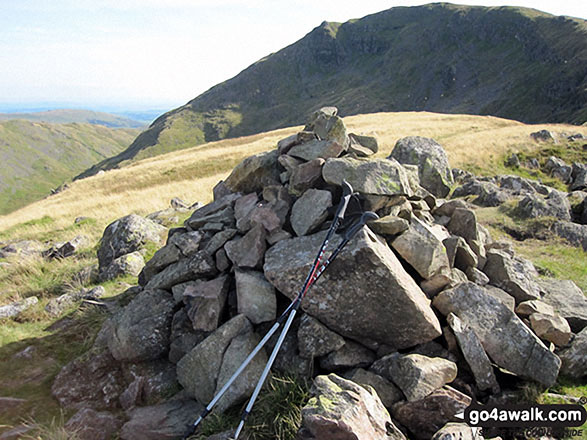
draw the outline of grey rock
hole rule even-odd
[[[171,295],[163,290],[145,290],[132,300],[114,319],[114,329],[108,341],[108,346],[113,357],[120,361],[142,361],[156,359],[166,354],[169,348],[169,341],[171,323],[173,316],[173,309],[175,304]]]
[[[542,300],[553,307],[555,311],[567,320],[573,331],[577,333],[587,326],[587,299],[580,288],[572,281],[568,280],[545,279],[538,280],[542,294]]]
[[[521,164],[518,154],[512,153],[507,159],[505,162],[505,164],[507,167],[518,168]]]
[[[466,275],[458,269],[454,268],[449,270],[445,268],[427,280],[423,280],[420,284],[421,289],[422,289],[430,299],[441,291],[447,288],[456,286],[457,285],[468,280]]]
[[[345,125],[342,119],[335,114],[330,114],[327,112],[319,111],[314,114],[306,125],[303,131],[311,131],[315,133],[318,139],[335,141],[345,148],[345,150],[349,142]]]
[[[373,372],[361,368],[357,368],[344,375],[346,378],[364,387],[370,386],[374,389],[386,408],[390,408],[394,403],[403,399],[403,395],[400,389],[396,387],[393,383],[381,376]]]
[[[502,251],[492,250],[487,253],[487,262],[484,268],[485,274],[489,277],[491,284],[501,288],[513,296],[518,303],[524,301],[540,298],[540,286],[535,282],[534,277],[537,273],[532,264],[526,260],[516,257],[511,257]]]
[[[0,319],[16,317],[21,313],[34,305],[38,303],[38,299],[35,295],[24,299],[20,301],[13,302],[6,305],[0,306]]]
[[[149,261],[143,267],[139,276],[139,284],[144,286],[155,275],[168,266],[178,261],[183,255],[177,246],[172,243],[170,243],[157,251]]]
[[[215,330],[219,324],[226,304],[228,292],[230,285],[230,278],[226,275],[224,275],[209,281],[203,280],[199,280],[192,282],[188,282],[182,293],[187,306],[187,313],[192,323],[194,330],[207,332]]]
[[[560,366],[560,359],[550,351],[526,325],[508,308],[488,293],[483,287],[470,283],[464,283],[454,288],[443,291],[434,298],[433,304],[443,315],[454,314],[477,334],[486,352],[496,364],[520,376],[535,380],[547,386],[551,386],[556,380]]]
[[[510,310],[514,312],[516,305],[516,301],[514,297],[504,290],[494,286],[488,284],[483,286],[488,294],[492,296],[504,305]]]
[[[572,171],[572,167],[568,165],[562,160],[551,155],[544,165],[544,170],[549,174],[554,177],[558,178],[565,183],[570,183]]]
[[[571,176],[572,182],[570,186],[570,191],[583,190],[587,190],[587,165],[585,164],[573,163],[572,168],[572,174]]]
[[[389,344],[400,348],[408,347],[433,339],[441,334],[440,325],[429,304],[429,300],[403,268],[389,247],[366,227],[349,243],[315,285],[302,303],[303,309],[339,334],[358,340],[367,339]],[[324,239],[325,231],[312,235],[281,241],[267,251],[264,268],[265,276],[278,290],[293,299],[304,279],[315,257],[315,253]],[[331,241],[332,246],[336,246],[342,238],[336,236]]]
[[[262,267],[264,255],[267,247],[266,238],[266,232],[263,226],[257,224],[241,238],[236,238],[226,243],[224,248],[228,257],[235,266],[245,268],[258,268]]]
[[[443,270],[449,270],[449,262],[445,248],[442,243],[436,237],[429,226],[415,217],[411,217],[410,228],[392,241],[392,246],[402,258],[410,264],[424,279],[428,279],[439,273]]]
[[[160,272],[153,276],[145,286],[145,289],[162,289],[169,290],[175,285],[193,279],[204,277],[209,277],[214,276],[217,272],[214,260],[209,254],[203,251],[199,251],[189,257],[183,258],[176,263],[170,265]]]
[[[262,272],[252,271],[246,271],[238,268],[235,273],[238,313],[243,314],[254,324],[259,324],[263,322],[272,321],[276,318],[277,308],[277,302],[275,288],[265,278]]]
[[[282,346],[275,360],[273,371],[286,375],[295,375],[297,377],[311,379],[314,373],[314,360],[300,356],[298,333],[300,320],[295,319],[283,342]],[[273,350],[279,337],[276,332],[268,342],[266,348],[266,352],[269,353]]]
[[[511,198],[506,192],[501,190],[498,186],[491,182],[475,180],[471,180],[456,188],[451,197],[464,197],[472,195],[476,196],[473,202],[477,205],[487,207],[491,207],[500,206]]]
[[[587,225],[583,224],[579,224],[573,223],[569,221],[558,221],[554,223],[552,230],[560,237],[563,238],[573,245],[576,246],[581,246],[583,250],[587,252]]]
[[[178,210],[185,210],[189,209],[191,205],[178,197],[173,197],[170,201],[170,205],[173,209]]]
[[[516,314],[523,316],[529,316],[535,313],[539,313],[554,316],[555,312],[552,306],[542,301],[538,300],[529,300],[520,303],[515,309]]]
[[[66,431],[75,433],[75,438],[82,440],[109,440],[117,433],[122,425],[122,421],[110,412],[98,412],[90,408],[82,408],[65,423],[64,428]]]
[[[405,355],[398,355],[393,357],[389,367],[389,374],[393,382],[402,390],[408,401],[414,401],[422,399],[434,391],[453,381],[457,375],[457,367],[454,362],[438,357],[430,357],[417,354],[409,354]]]
[[[441,204],[435,209],[433,211],[434,215],[452,217],[453,213],[454,213],[455,209],[459,208],[464,209],[468,209],[468,206],[466,202],[462,200],[457,199],[453,200],[447,201]]]
[[[546,197],[535,194],[527,194],[523,199],[519,201],[515,211],[518,216],[525,219],[543,217],[552,217],[567,221],[571,221],[570,206],[569,201],[565,196],[554,190]]]
[[[183,233],[178,233],[173,235],[169,237],[167,245],[175,245],[179,250],[183,256],[188,257],[192,255],[199,250],[201,242],[204,236],[201,232],[197,231],[187,231]]]
[[[87,236],[80,235],[75,237],[75,238],[57,246],[52,247],[42,253],[44,258],[53,259],[61,259],[69,257],[75,254],[76,251],[83,247],[89,245],[89,240]]]
[[[343,379],[333,374],[326,376],[318,376],[314,381],[312,392],[313,396],[302,410],[302,425],[298,434],[298,440],[323,439],[345,439],[370,440],[374,439],[383,440],[402,440],[406,438],[393,423],[387,411],[374,390],[370,386],[366,389],[349,380]]]
[[[379,148],[377,140],[375,137],[358,135],[350,132],[349,137],[349,145],[348,149],[350,153],[354,153],[358,157],[367,157],[377,153]]]
[[[162,236],[166,229],[162,226],[152,221],[134,214],[119,219],[107,226],[100,241],[97,253],[99,262],[100,273],[117,258],[133,252],[142,250],[148,241],[159,245],[162,241]]]
[[[289,180],[289,185],[288,187],[291,194],[299,196],[309,189],[316,186],[322,180],[322,168],[326,161],[320,158],[318,158],[302,164],[296,167],[291,173]]]
[[[224,229],[216,233],[207,241],[203,247],[203,251],[210,255],[214,254],[220,249],[230,240],[236,236],[238,230],[227,228],[229,229]]]
[[[394,236],[400,234],[408,229],[410,225],[408,221],[400,217],[396,216],[388,215],[369,223],[369,227],[375,232],[379,234]]]
[[[564,318],[557,314],[555,315],[551,315],[537,312],[530,315],[529,319],[533,330],[542,339],[551,342],[560,347],[567,345],[571,338],[572,334],[569,324]]]
[[[479,285],[483,286],[487,285],[490,281],[488,276],[483,272],[479,270],[475,267],[468,267],[465,272],[466,275],[469,280]]]
[[[229,195],[233,192],[226,186],[226,183],[222,180],[221,180],[214,186],[213,191],[213,201],[217,201],[228,195]],[[203,206],[199,205],[198,206],[193,209],[199,209]]]
[[[22,240],[17,242],[11,243],[4,246],[0,247],[0,258],[28,257],[41,255],[41,254],[44,249],[44,245],[38,241],[32,240]]]
[[[250,214],[256,206],[259,200],[257,193],[251,193],[243,196],[236,200],[234,207],[234,214],[236,221],[236,226],[240,233],[244,233],[251,229],[252,225],[250,218]]]
[[[232,220],[231,215],[234,216],[234,205],[236,200],[241,197],[241,194],[231,192],[218,199],[216,199],[212,202],[194,211],[190,218],[186,220],[185,224],[191,228],[196,229],[213,220],[221,220],[225,219],[228,223]]]
[[[119,277],[129,275],[134,276],[138,276],[141,272],[145,265],[144,259],[141,253],[137,251],[123,255],[115,259],[107,266],[102,269],[99,276],[99,280],[102,282],[112,280]]]
[[[178,380],[190,396],[194,397],[201,403],[207,405],[253,348],[258,341],[252,330],[251,324],[244,315],[237,315],[219,328],[184,356],[177,364],[177,372]],[[226,394],[218,403],[217,410],[222,411],[243,397],[243,390],[251,391],[263,369],[267,359],[263,349],[253,360],[235,383],[232,391]],[[233,370],[229,372],[229,365],[234,366]]]
[[[155,222],[163,226],[168,227],[178,223],[179,221],[178,211],[173,208],[168,208],[166,209],[157,211],[146,215],[147,219]]]
[[[465,272],[470,268],[476,268],[478,261],[476,254],[472,250],[464,239],[458,236],[452,236],[442,241],[443,242],[450,267],[455,267]]]
[[[317,140],[297,145],[289,150],[288,155],[306,161],[310,161],[319,158],[324,159],[335,158],[341,155],[344,150],[344,146],[335,141],[327,140]]]
[[[446,154],[442,146],[432,139],[416,136],[399,139],[389,157],[395,159],[402,164],[418,165],[419,178],[421,186],[437,197],[445,197],[449,192],[453,183],[452,173],[448,161]]]
[[[292,227],[298,236],[308,235],[316,230],[326,219],[328,214],[328,210],[332,205],[332,196],[329,191],[313,189],[309,189],[295,202],[292,208],[291,219],[290,219]]]
[[[447,320],[460,348],[462,353],[474,376],[475,382],[480,390],[490,389],[494,393],[498,393],[500,388],[498,384],[490,361],[484,349],[480,340],[475,331],[462,322],[455,314],[451,313],[447,316]]]
[[[170,440],[179,438],[185,434],[186,427],[193,423],[194,415],[201,413],[203,406],[192,400],[171,400],[171,401],[151,406],[136,408],[129,413],[130,420],[124,424],[120,432],[120,438],[123,440]]]
[[[218,270],[218,271],[223,272],[227,271],[231,266],[230,260],[229,260],[225,250],[222,248],[217,251],[215,255],[216,266]]]
[[[371,365],[376,359],[375,354],[370,350],[358,343],[347,340],[343,346],[320,359],[320,365],[324,370],[333,371],[350,368],[367,367]]]
[[[532,132],[530,135],[531,138],[536,141],[547,142],[554,142],[555,140],[553,134],[549,131],[545,129],[536,132]]]
[[[571,342],[570,346],[558,352],[562,362],[561,370],[561,374],[575,378],[579,378],[587,376],[587,327],[579,332]]]
[[[87,289],[83,288],[79,291],[71,293],[65,293],[56,298],[52,298],[45,307],[45,309],[51,316],[58,316],[78,301],[85,299],[98,299],[106,293],[104,287],[98,286],[92,289]]]
[[[125,382],[120,367],[107,349],[101,352],[91,351],[70,362],[59,372],[54,381],[51,388],[52,395],[56,398],[62,407],[80,409],[88,407],[99,410],[104,409],[115,408],[118,404],[118,400],[125,387]]]
[[[273,151],[260,153],[249,157],[245,159],[234,168],[231,173],[225,181],[226,186],[233,192],[251,193],[261,191],[264,186],[280,184],[278,164],[277,159],[279,155],[278,149]]]
[[[277,146],[277,148],[280,154],[286,154],[294,145],[298,144],[298,137],[297,133],[296,133],[278,141]]]
[[[322,169],[322,176],[327,183],[335,184],[340,186],[343,180],[347,180],[354,190],[366,194],[389,195],[411,195],[412,193],[406,171],[397,161],[388,159],[360,160],[347,157],[342,158],[328,159]]]
[[[483,240],[484,235],[480,225],[478,225],[476,216],[474,211],[464,208],[455,208],[451,215],[451,219],[447,226],[448,231],[452,234],[464,238],[477,257],[479,269],[483,269],[486,261],[486,255],[485,246]]]
[[[326,327],[324,324],[309,315],[304,314],[301,319],[297,334],[298,338],[298,344],[300,355],[305,358],[312,359],[318,357],[324,356],[343,347],[345,343],[344,338]]]
[[[394,419],[409,430],[415,439],[428,440],[449,421],[457,421],[455,415],[465,410],[471,403],[471,398],[449,386],[446,386],[433,392],[423,399],[416,401],[410,401],[398,402],[392,406],[392,414]]]

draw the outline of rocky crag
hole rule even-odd
[[[582,378],[587,373],[587,300],[574,282],[539,278],[533,264],[515,254],[510,244],[493,240],[476,219],[475,206],[460,198],[445,200],[457,179],[466,185],[494,185],[502,194],[507,187],[451,171],[444,149],[430,138],[401,138],[387,158],[369,158],[378,150],[376,139],[349,133],[334,107],[314,112],[304,130],[279,142],[274,150],[244,159],[214,190],[214,201],[195,210],[182,227],[168,230],[166,242],[140,270],[139,283],[126,293],[132,300],[106,321],[90,351],[65,366],[56,378],[51,391],[64,408],[79,410],[67,424],[81,429],[82,438],[97,439],[118,431],[121,439],[177,439],[240,364],[301,286],[341,195],[340,183],[345,178],[359,194],[363,208],[377,212],[380,218],[362,229],[312,288],[273,368],[314,380],[313,396],[304,408],[299,439],[322,439],[354,435],[361,439],[443,438],[448,431],[472,436],[469,428],[454,417],[472,403],[507,402],[513,385],[527,380],[550,387],[560,374]],[[130,215],[108,226],[100,244],[98,276],[105,279],[129,269],[138,272],[134,263],[146,241],[159,239],[163,227],[146,219]],[[216,407],[219,412],[241,403],[249,396],[268,357],[263,349]],[[532,186],[536,198],[546,196]]]

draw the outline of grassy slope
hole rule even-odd
[[[587,102],[585,69],[587,64],[587,25],[585,20],[557,17],[530,9],[507,7],[488,8],[445,4],[434,4],[411,8],[399,7],[341,24],[325,22],[295,43],[258,61],[230,80],[217,85],[182,107],[162,115],[124,153],[101,164],[99,168],[110,169],[118,162],[131,159],[140,153],[144,157],[186,147],[188,138],[201,143],[223,138],[241,136],[270,129],[300,124],[310,112],[324,105],[336,105],[343,116],[388,111],[426,111],[450,113],[488,114],[527,122],[540,121],[583,123],[587,120]],[[96,168],[82,175],[86,176],[96,172]]]
[[[241,138],[215,142],[140,161],[122,169],[109,171],[102,175],[73,182],[68,190],[0,218],[0,241],[17,238],[32,238],[42,240],[68,239],[80,233],[90,236],[93,243],[97,242],[106,225],[117,218],[132,212],[143,214],[167,207],[171,197],[178,196],[190,202],[198,200],[205,202],[211,199],[211,189],[244,157],[274,148],[278,140],[298,131],[299,126]],[[3,394],[30,399],[22,409],[0,416],[0,424],[17,424],[21,417],[32,416],[44,423],[59,415],[59,409],[50,395],[50,385],[60,366],[80,353],[91,341],[103,318],[95,309],[71,312],[72,326],[63,330],[52,330],[48,328],[55,321],[44,314],[43,307],[47,300],[66,291],[78,269],[95,262],[95,251],[90,245],[77,259],[34,264],[20,268],[0,268],[0,304],[34,294],[41,297],[40,304],[17,321],[7,321],[0,326],[0,385]],[[587,128],[562,125],[544,125],[534,126],[492,117],[422,113],[381,113],[344,118],[351,131],[378,137],[381,149],[377,156],[386,157],[398,138],[410,135],[428,136],[437,139],[447,150],[453,166],[489,171],[502,167],[503,157],[514,150],[529,155],[536,154],[541,145],[530,141],[529,133],[544,128],[562,132],[587,134]],[[583,252],[559,242],[546,243],[529,241],[515,244],[517,250],[558,276],[572,279],[587,290],[587,269]],[[480,220],[491,227],[496,237],[504,236],[499,218],[504,213],[478,210]],[[38,351],[32,361],[13,361],[12,356],[30,345],[37,347]],[[571,382],[560,386],[557,390],[569,394],[581,392],[582,388]],[[117,282],[107,284],[108,296],[114,296],[125,288]],[[90,220],[74,226],[73,219],[80,215],[91,216]],[[226,421],[219,420],[218,425],[225,426]],[[136,280],[125,279],[131,284]]]
[[[113,129],[98,125],[76,123],[64,124],[54,124],[21,120],[0,121],[0,160],[2,164],[0,171],[0,213],[6,213],[48,195],[51,189],[70,179],[82,170],[103,159],[119,153],[127,147],[138,133],[138,129]]]
[[[124,117],[113,114],[88,110],[68,109],[59,109],[55,110],[29,113],[0,113],[0,121],[20,119],[36,122],[43,122],[64,124],[65,123],[86,123],[90,124],[101,125],[112,128],[142,128],[144,123]]]

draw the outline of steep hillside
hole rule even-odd
[[[163,115],[135,140],[129,149],[81,175],[91,175],[101,168],[109,169],[126,160],[153,155],[227,137],[234,137],[301,123],[309,112],[325,104],[338,106],[342,116],[383,111],[424,111],[493,115],[526,122],[565,122],[579,124],[587,121],[587,25],[584,20],[550,15],[529,9],[506,7],[493,8],[461,6],[439,3],[417,7],[398,7],[342,24],[325,22],[297,42],[257,62],[233,78],[212,88],[184,106]]]
[[[56,123],[86,123],[105,126],[112,128],[140,128],[144,126],[142,122],[113,114],[88,110],[68,109],[53,110],[29,113],[0,113],[0,121],[8,120],[21,119],[30,121]]]
[[[51,189],[57,187],[83,170],[107,157],[115,155],[126,148],[138,134],[138,129],[113,129],[98,125],[73,123],[69,124],[53,124],[20,120],[0,122],[0,160],[2,164],[0,168],[0,214],[7,213],[50,194]]]

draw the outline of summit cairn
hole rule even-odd
[[[551,286],[540,284],[532,264],[515,255],[506,244],[494,241],[477,221],[474,206],[462,200],[443,200],[453,182],[444,150],[434,140],[422,138],[400,139],[388,158],[383,158],[375,138],[349,133],[333,106],[315,111],[302,131],[282,140],[269,151],[246,158],[214,190],[214,200],[194,211],[182,227],[169,230],[167,240],[140,272],[140,285],[132,288],[133,301],[106,322],[92,351],[61,370],[52,391],[64,407],[112,411],[124,404],[128,420],[121,430],[121,439],[156,438],[160,431],[168,438],[179,438],[224,384],[298,292],[329,226],[342,193],[340,185],[345,178],[358,193],[347,208],[348,216],[360,205],[381,217],[356,234],[303,300],[301,310],[272,370],[314,379],[313,397],[302,413],[301,439],[328,427],[362,440],[379,431],[384,438],[404,439],[403,430],[415,438],[429,438],[472,402],[485,403],[511,385],[512,374],[548,386],[555,384],[562,361],[557,354],[564,349],[563,367],[576,373],[582,358],[573,344],[584,344],[584,338],[544,338],[531,327],[533,308],[521,302],[540,299],[552,303],[557,322],[569,317],[575,334],[584,329],[587,302],[575,294],[572,313],[557,303],[566,301]],[[263,348],[220,402],[217,412],[242,403],[249,397],[270,353]],[[348,410],[350,392],[365,411],[359,415]],[[336,247],[342,238],[334,235],[328,249]],[[431,423],[422,431],[418,421],[430,418]],[[169,389],[181,390],[169,400]],[[146,414],[158,424],[144,422]],[[411,373],[407,383],[403,370]]]

